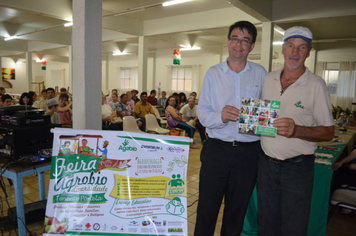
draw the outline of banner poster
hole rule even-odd
[[[262,135],[276,137],[277,129],[273,127],[273,123],[279,116],[281,102],[272,100],[265,100],[253,98],[243,98],[241,102],[241,114],[239,122],[239,133],[250,134]]]
[[[174,235],[187,236],[187,177],[189,150],[189,139],[185,137],[176,137],[152,134],[94,130],[81,130],[57,128],[53,130],[54,136],[51,171],[43,235],[90,235],[153,236]]]

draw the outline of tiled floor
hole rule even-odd
[[[195,203],[190,207],[188,209],[188,234],[189,236],[193,235],[196,217],[196,211],[198,195],[199,174],[200,164],[199,156],[200,154],[200,149],[191,149],[190,153],[188,171],[188,205]],[[356,218],[351,218],[347,216],[343,216],[336,212],[330,222],[327,228],[327,232],[326,236],[352,236],[356,235]],[[33,202],[39,201],[37,177],[33,176],[24,177],[24,203],[27,204]],[[11,207],[15,207],[15,199],[13,187],[9,186],[8,181],[5,179],[6,188],[8,196],[8,201]],[[35,232],[39,235],[42,235],[43,229],[43,221],[35,223],[28,224],[28,227],[31,232]],[[1,201],[0,206],[0,218],[2,209],[4,215],[7,215],[7,205],[4,201],[5,194],[0,190]],[[222,214],[220,214],[216,226],[215,236],[220,235],[221,222],[222,218]],[[46,191],[48,191],[49,171],[47,171],[45,175],[46,183]],[[201,147],[198,132],[196,132],[195,139],[196,144]],[[10,234],[4,231],[3,235],[17,235],[13,230]],[[223,206],[221,207],[220,213],[222,212]]]

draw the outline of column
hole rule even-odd
[[[262,33],[261,52],[261,60],[260,64],[265,68],[267,72],[271,71],[272,60],[273,48],[273,28],[274,27],[272,22],[263,22],[262,25]]]
[[[146,37],[144,36],[139,36],[138,56],[138,89],[140,93],[144,91],[147,91],[147,57],[148,45],[148,41]]]
[[[68,78],[69,78],[68,85],[70,91],[69,91],[72,95],[73,93],[73,63],[73,49],[72,45],[69,45],[68,48],[69,58],[68,62],[69,66],[68,73],[69,73]]]
[[[102,69],[101,61],[102,45],[102,0],[93,1],[81,0],[75,0],[73,3],[73,22],[72,35],[73,57],[73,128],[78,129],[90,129],[101,130],[101,113]]]
[[[33,76],[32,69],[32,53],[30,52],[26,52],[26,70],[27,86],[27,91],[31,91],[33,90],[32,87],[32,80],[33,82],[32,78]]]

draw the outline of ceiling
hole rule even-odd
[[[297,25],[302,25],[310,28],[313,33],[316,47],[326,44],[331,47],[335,43],[339,44],[346,41],[356,43],[356,16],[356,0],[326,0],[304,1],[303,6],[291,0],[258,0],[254,1],[242,0],[195,0],[181,4],[168,7],[162,7],[163,0],[103,0],[103,11],[102,50],[103,56],[110,55],[113,59],[124,58],[137,58],[138,46],[138,36],[146,36],[148,40],[149,57],[155,54],[171,56],[173,50],[181,45],[202,47],[200,51],[194,51],[195,54],[203,54],[207,53],[220,54],[222,49],[226,44],[229,25],[238,20],[248,20],[255,24],[258,30],[257,46],[261,42],[262,28],[262,21],[273,21],[277,28],[285,29]],[[25,61],[27,52],[32,52],[32,60],[41,59],[68,62],[68,47],[71,43],[71,35],[72,27],[66,27],[62,25],[69,22],[66,18],[72,19],[72,0],[34,0],[30,1],[12,0],[0,0],[0,52],[0,56],[13,58],[15,62],[19,60]],[[112,52],[117,50],[126,51],[130,55],[124,56],[112,57]],[[1,39],[13,35],[18,35],[17,39],[6,41]],[[275,31],[274,41],[282,40],[282,35]],[[259,55],[259,49],[256,45],[254,53]]]

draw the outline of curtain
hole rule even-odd
[[[339,106],[345,109],[347,108],[352,109],[352,102],[356,102],[356,63],[354,62],[340,62],[340,66],[338,82],[337,91],[337,106]]]

